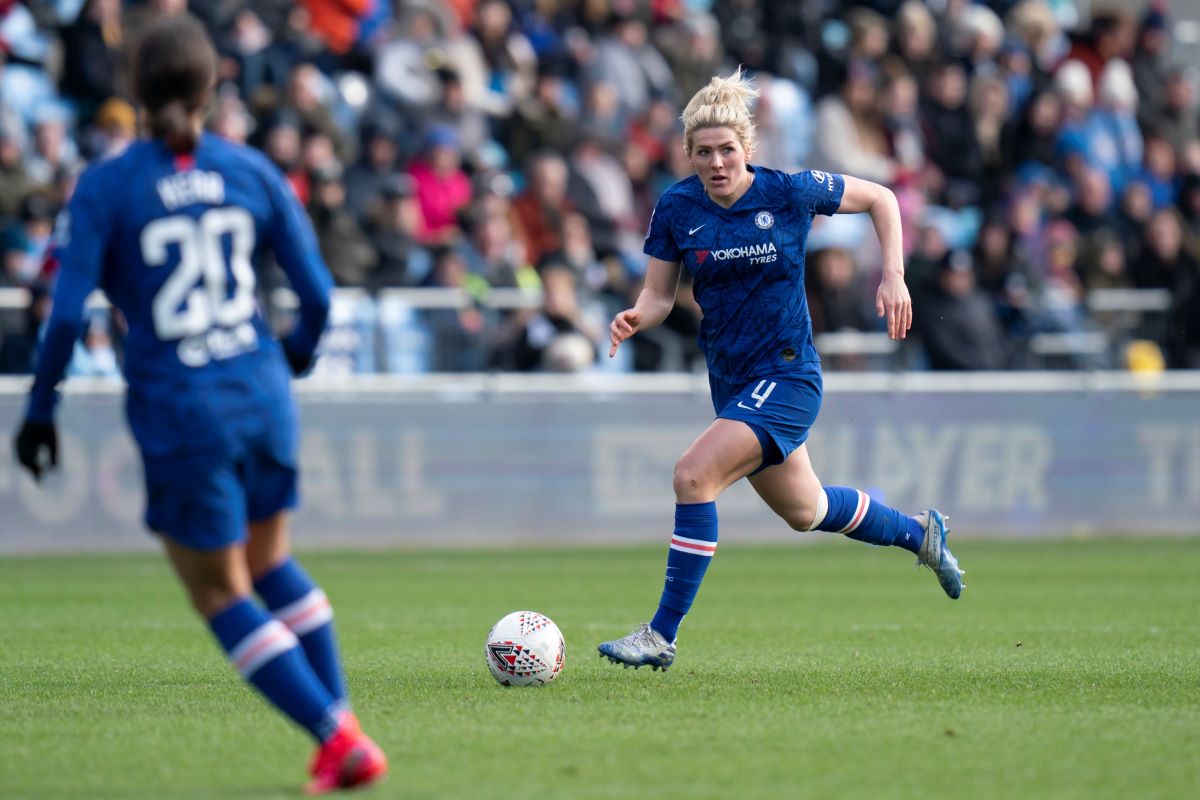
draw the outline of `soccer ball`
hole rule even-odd
[[[515,611],[501,618],[489,632],[485,647],[485,656],[492,675],[503,686],[544,685],[554,680],[562,669],[565,659],[565,642],[557,625],[546,616],[532,611]]]

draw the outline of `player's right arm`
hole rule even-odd
[[[35,378],[30,393],[24,421],[15,438],[14,447],[18,460],[38,480],[44,469],[57,466],[57,435],[53,419],[58,397],[57,387],[63,378],[83,328],[86,299],[98,283],[109,238],[108,205],[102,201],[103,191],[93,170],[82,176],[69,204],[58,221],[52,246],[59,268],[52,309],[39,350]]]
[[[290,186],[279,172],[272,167],[266,176],[266,182],[273,206],[273,218],[267,229],[268,242],[299,300],[298,324],[280,341],[293,373],[301,374],[311,366],[319,340],[328,319],[333,279],[321,255],[311,223]]]
[[[610,336],[611,346],[609,356],[614,357],[620,344],[640,330],[644,330],[655,327],[664,321],[674,306],[681,272],[680,261],[666,261],[652,256],[648,264],[645,282],[634,307],[618,313],[610,326]]]

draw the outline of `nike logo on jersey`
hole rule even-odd
[[[740,400],[737,405],[740,408],[748,410],[758,410],[754,407],[744,405]]]
[[[708,224],[706,223],[693,229],[689,229],[688,234],[689,236],[693,235],[704,227]]]

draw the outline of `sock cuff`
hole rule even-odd
[[[675,521],[677,527],[684,525],[690,526],[699,525],[715,525],[717,521],[716,501],[710,501],[703,503],[693,503],[687,504],[677,503],[675,509]]]
[[[288,556],[265,574],[254,580],[254,588],[272,610],[291,603],[309,593],[315,588],[315,584],[293,557]]]

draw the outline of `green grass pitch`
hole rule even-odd
[[[739,546],[731,535],[716,558],[692,615],[682,628],[678,660],[669,673],[623,670],[599,659],[594,646],[646,619],[658,596],[665,548],[313,553],[303,559],[334,601],[355,703],[364,722],[392,757],[393,775],[365,798],[717,798],[1116,798],[1195,797],[1200,769],[1200,540],[963,541],[956,550],[969,575],[963,600],[948,601],[927,571],[914,572],[907,554],[832,540],[809,546]],[[0,559],[0,798],[296,798],[311,745],[241,684],[189,609],[161,557],[143,556]],[[566,668],[556,683],[540,690],[496,686],[485,667],[482,642],[495,619],[522,606],[542,611],[559,622],[568,644]]]

